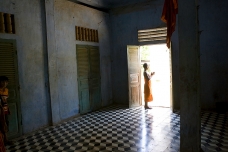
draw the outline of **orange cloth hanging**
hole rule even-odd
[[[163,5],[163,10],[161,18],[161,20],[167,24],[167,37],[166,39],[167,47],[170,48],[171,37],[173,32],[175,31],[176,19],[176,14],[178,14],[178,1],[176,0],[165,0],[164,7]]]

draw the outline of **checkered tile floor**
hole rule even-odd
[[[43,151],[54,152],[112,152],[175,152],[179,151],[180,139],[180,117],[179,113],[173,113],[167,108],[154,108],[151,110],[146,110],[142,107],[134,108],[127,108],[116,106],[112,106],[112,107],[91,113],[82,116],[58,125],[47,128],[36,132],[36,133],[16,139],[14,145],[10,146],[7,146],[7,151],[14,151],[18,152],[27,151],[34,151],[41,152]],[[228,151],[228,134],[227,117],[223,114],[204,112],[202,114],[202,149],[205,151]]]

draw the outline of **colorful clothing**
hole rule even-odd
[[[6,88],[2,89],[1,87],[0,89],[0,93],[1,107],[3,109],[5,116],[5,121],[8,128],[9,124],[8,115],[10,115],[10,112],[7,101],[8,95],[8,89]]]
[[[7,102],[8,94],[8,89],[7,88],[1,89],[0,87],[0,91],[1,101],[3,103],[1,103],[3,107],[4,111],[6,115],[9,115],[10,113]]]
[[[144,86],[144,98],[145,102],[149,102],[153,101],[152,91],[151,84],[151,75],[149,74],[145,71],[144,72],[144,83],[145,81]]]
[[[0,95],[3,96],[8,96],[8,89],[6,88],[2,89],[1,87],[0,89]]]

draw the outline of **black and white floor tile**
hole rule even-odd
[[[222,114],[213,112],[202,112],[201,121],[201,147],[205,147],[205,151],[217,151],[228,152],[228,118],[226,114]]]
[[[118,106],[113,106],[102,110],[87,114],[82,116],[55,126],[50,127],[36,132],[30,135],[24,136],[15,140],[14,145],[6,147],[8,152],[14,151],[15,152],[41,152],[45,151],[50,152],[178,152],[180,144],[180,117],[179,113],[172,113],[169,108],[155,108],[145,111],[143,107],[133,108],[126,108]],[[221,114],[210,112],[202,112],[202,127],[201,146],[204,151],[221,151],[225,152],[228,151],[228,133],[227,118],[225,114]]]

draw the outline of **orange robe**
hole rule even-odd
[[[149,102],[153,101],[152,91],[151,84],[151,75],[149,74],[145,71],[144,72],[144,83],[145,81],[144,86],[144,98],[145,102]]]

